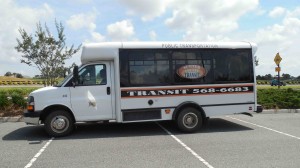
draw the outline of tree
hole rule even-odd
[[[12,76],[12,73],[8,71],[9,72],[6,72],[4,76]]]
[[[267,74],[264,76],[264,80],[271,80],[272,79],[272,75],[271,74]]]
[[[254,56],[255,60],[255,65],[258,66],[259,64],[259,60],[257,56]]]
[[[282,76],[283,79],[286,80],[291,79],[291,75],[289,74],[287,74],[283,73]]]
[[[57,38],[53,37],[49,30],[45,22],[45,28],[42,27],[40,21],[36,26],[37,30],[35,31],[34,36],[28,34],[23,28],[19,28],[19,32],[21,36],[21,39],[17,39],[17,45],[15,48],[18,52],[22,53],[21,63],[24,63],[30,66],[34,66],[38,68],[41,72],[41,76],[45,77],[47,85],[54,85],[55,79],[59,77],[62,69],[64,70],[65,60],[71,58],[74,54],[78,52],[81,46],[80,44],[76,49],[73,44],[69,49],[66,45],[66,38],[64,34],[64,29],[63,25],[55,20],[55,24],[57,32]]]
[[[19,73],[16,73],[16,78],[23,78],[23,75]]]
[[[263,80],[263,77],[261,75],[257,75],[256,78],[258,80]]]

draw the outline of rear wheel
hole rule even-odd
[[[189,107],[187,108],[183,108],[185,109],[181,110],[177,118],[177,125],[180,130],[184,132],[194,132],[198,130],[202,127],[203,123],[202,116],[200,111],[194,108]]]
[[[74,128],[74,122],[72,116],[67,112],[63,110],[57,110],[52,112],[46,117],[45,122],[45,129],[46,131],[50,136],[57,137],[65,136],[71,133]]]

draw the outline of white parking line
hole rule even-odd
[[[165,128],[163,126],[156,122],[156,124],[160,127],[168,134],[174,139],[182,146],[187,150],[200,161],[207,167],[210,168],[215,168],[211,165],[205,160],[194,151],[184,143],[178,138]]]
[[[245,123],[256,126],[262,128],[272,131],[277,133],[291,137],[296,139],[300,140],[300,137],[295,136],[290,134],[275,130],[276,129],[273,129],[263,126],[256,124],[246,121],[232,117],[227,116],[227,117],[232,119],[235,120]]]
[[[30,168],[37,159],[44,151],[49,145],[53,140],[55,138],[53,137],[49,140],[48,141],[39,151],[30,161],[24,168]]]

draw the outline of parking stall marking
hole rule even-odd
[[[280,131],[270,128],[256,124],[246,121],[236,118],[228,116],[225,116],[234,120],[235,120],[248,124],[256,126],[262,128],[275,132],[280,134],[288,136],[292,138],[294,138],[300,140],[300,137],[299,137],[286,133]]]
[[[48,141],[39,151],[30,161],[24,168],[30,168],[37,159],[45,150],[50,144],[54,139],[54,137],[53,137],[49,140]]]
[[[182,146],[187,150],[200,161],[207,167],[210,168],[215,168],[211,165],[204,159],[200,156],[194,151],[183,142],[169,131],[161,125],[160,124],[156,122],[157,125],[161,128],[169,135],[174,139]]]

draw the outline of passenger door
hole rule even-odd
[[[72,109],[75,114],[77,121],[85,121],[106,120],[113,119],[112,101],[111,86],[112,81],[111,78],[111,69],[110,62],[103,62],[98,64],[87,65],[80,69],[79,74],[79,79],[78,84],[74,87],[70,87],[71,99]]]

